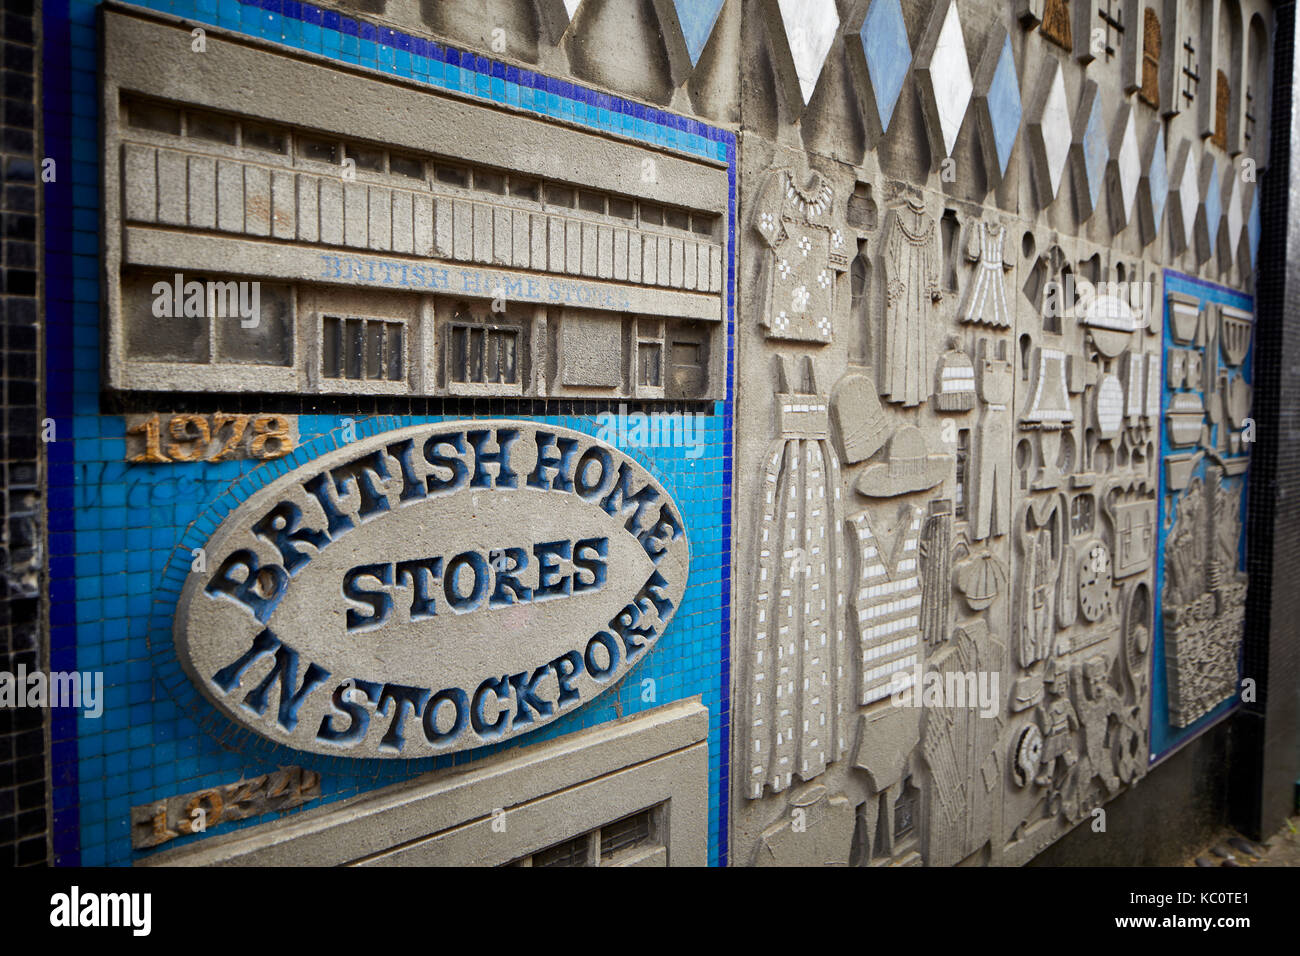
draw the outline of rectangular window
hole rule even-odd
[[[181,133],[180,112],[176,109],[165,105],[132,100],[128,105],[128,122],[132,127],[177,135]]]
[[[404,378],[403,344],[404,340],[404,325],[400,322],[371,318],[324,316],[322,322],[322,375],[329,379],[400,381]]]
[[[664,224],[675,229],[684,231],[688,231],[689,227],[689,218],[688,213],[684,210],[670,207],[665,210],[664,219]]]
[[[302,159],[331,164],[336,164],[338,159],[338,145],[331,141],[305,137],[299,137],[297,143],[297,155]]]
[[[425,177],[424,163],[418,158],[398,153],[391,153],[389,159],[390,172],[394,174],[421,180]]]
[[[464,188],[469,188],[469,172],[463,167],[437,163],[434,168],[437,181],[447,184]]]
[[[476,190],[498,195],[504,195],[506,191],[506,181],[504,176],[499,173],[477,169],[474,174],[474,186]]]
[[[579,208],[584,211],[603,214],[605,211],[605,200],[604,196],[598,193],[583,190],[579,192]]]
[[[237,137],[237,124],[227,117],[205,112],[188,112],[187,117],[187,133],[189,137],[235,146]]]
[[[655,341],[641,341],[638,345],[638,385],[653,387],[662,387],[662,347],[660,343]]]
[[[637,848],[647,844],[652,840],[654,830],[653,821],[654,808],[651,808],[602,827],[600,831],[600,859],[605,862],[620,852]]]
[[[454,324],[450,327],[451,335],[450,373],[452,381],[459,383],[480,384],[516,384],[518,380],[518,346],[520,331],[514,328],[504,328],[473,324]]]
[[[121,304],[127,357],[132,360],[207,365],[227,364],[283,366],[293,365],[293,295],[291,286],[257,280],[227,279],[206,274],[182,274],[178,291],[175,274],[129,273],[121,280]]]
[[[346,149],[347,156],[353,160],[357,168],[373,172],[383,172],[385,164],[384,150],[375,149],[353,145],[348,145]]]
[[[635,203],[631,200],[618,197],[610,197],[608,201],[608,215],[627,220],[633,220],[635,217]]]
[[[697,213],[691,215],[691,231],[703,236],[712,237],[714,233],[714,224],[716,217]]]
[[[547,184],[546,189],[546,204],[566,208],[571,208],[574,204],[574,193],[572,189],[554,184]]]
[[[591,830],[506,864],[511,867],[585,867],[618,866],[645,851],[663,845],[658,818],[662,805],[640,811],[596,829]]]
[[[287,152],[287,137],[284,131],[262,124],[246,122],[241,124],[242,130],[242,145],[246,148],[250,148],[283,155]]]
[[[510,180],[510,195],[536,202],[539,198],[539,185],[536,180],[519,178],[512,176]]]

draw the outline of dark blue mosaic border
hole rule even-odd
[[[715,795],[716,861],[725,866],[728,858],[730,723],[730,567],[735,315],[736,137],[732,132],[454,48],[292,0],[150,0],[142,6],[257,37],[549,117],[728,164],[727,391],[722,407],[721,586],[719,708],[719,789]],[[45,196],[46,352],[47,407],[60,436],[78,436],[79,425],[99,412],[77,414],[76,394],[86,395],[85,368],[99,365],[99,221],[91,212],[98,209],[99,138],[85,133],[98,119],[98,92],[91,67],[97,57],[96,0],[52,0],[44,5],[42,72],[45,155],[71,174],[72,189],[47,188]],[[77,666],[77,442],[65,440],[47,444],[49,485],[51,669],[74,670]],[[82,864],[77,713],[58,709],[52,714],[53,819],[55,864]],[[242,484],[270,480],[250,475]]]
[[[1164,420],[1172,395],[1166,386],[1168,353],[1175,346],[1169,330],[1169,293],[1177,292],[1196,296],[1203,305],[1214,303],[1224,304],[1254,312],[1254,300],[1250,295],[1197,277],[1166,269],[1163,273],[1163,297],[1161,308],[1163,331],[1161,407],[1157,512],[1157,535],[1153,605],[1156,609],[1152,632],[1149,710],[1149,762],[1152,766],[1166,759],[1184,745],[1233,713],[1243,704],[1239,695],[1228,697],[1186,728],[1175,728],[1169,722],[1164,620],[1161,612],[1165,572],[1164,550],[1170,528],[1165,521],[1174,517],[1177,509],[1167,513],[1165,460],[1173,450]],[[1239,570],[1245,570],[1247,541],[1245,536],[1249,471],[1226,479],[1227,486],[1239,488],[1241,499],[1242,536],[1239,545]],[[1253,360],[1254,339],[1240,369],[1249,381],[1253,381]],[[1205,477],[1208,463],[1204,459],[1196,465],[1193,477]],[[1217,370],[1222,365],[1220,357],[1215,354],[1213,368]]]

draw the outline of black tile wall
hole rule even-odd
[[[1300,727],[1297,720],[1297,690],[1300,686],[1300,468],[1300,445],[1294,440],[1300,423],[1300,298],[1300,194],[1294,188],[1300,178],[1291,149],[1292,130],[1286,122],[1293,109],[1295,3],[1277,6],[1274,45],[1274,84],[1269,168],[1260,181],[1262,238],[1256,276],[1256,339],[1254,349],[1254,405],[1258,440],[1252,452],[1247,518],[1249,591],[1242,676],[1256,680],[1258,696],[1236,720],[1238,735],[1232,761],[1230,806],[1234,824],[1257,837],[1269,837],[1294,807],[1296,782],[1300,772]]]
[[[40,182],[36,118],[36,76],[37,12],[32,0],[3,0],[0,61],[0,286],[0,466],[0,672],[13,672],[21,665],[29,671],[44,668],[47,654],[43,637],[41,599],[44,571],[44,512],[39,459],[41,410],[41,365],[38,303],[40,262],[38,220]],[[25,709],[0,709],[0,867],[45,864],[49,858],[48,761],[46,757],[46,711]]]

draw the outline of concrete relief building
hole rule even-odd
[[[1291,9],[1259,0],[1024,0],[499,0],[437,3],[264,0],[63,1],[41,7],[42,204],[39,490],[44,509],[40,660],[12,657],[75,696],[44,699],[43,805],[12,841],[53,864],[1014,866],[1078,851],[1069,834],[1145,780],[1153,795],[1233,728],[1238,793],[1213,821],[1274,828],[1294,777],[1296,653],[1284,625],[1295,541],[1274,508],[1299,473],[1279,437],[1294,376],[1281,316],[1287,293]],[[13,674],[6,708],[32,707],[32,682]]]

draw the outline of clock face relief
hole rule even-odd
[[[1110,609],[1110,597],[1112,581],[1112,570],[1109,552],[1105,545],[1100,542],[1094,542],[1087,550],[1079,570],[1079,591],[1081,611],[1087,621],[1094,623],[1102,619]]]

